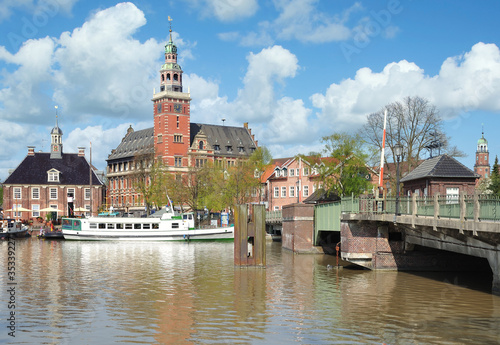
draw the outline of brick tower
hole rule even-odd
[[[488,149],[488,143],[484,136],[484,131],[483,129],[482,137],[478,140],[476,154],[476,161],[474,167],[474,172],[482,176],[480,178],[488,178],[490,175],[489,154]]]
[[[180,66],[177,62],[177,48],[172,39],[171,20],[169,16],[170,25],[169,34],[169,40],[165,47],[165,61],[160,70],[161,83],[159,92],[155,92],[152,99],[154,106],[154,136],[155,156],[163,158],[163,163],[169,167],[169,170],[181,170],[188,165],[187,155],[190,144],[190,93],[183,92],[182,79],[183,72]]]

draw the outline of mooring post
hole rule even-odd
[[[237,266],[258,266],[263,267],[266,265],[265,236],[265,212],[264,205],[254,205],[250,208],[246,203],[245,205],[237,205],[235,209],[235,221],[234,244],[234,264]]]

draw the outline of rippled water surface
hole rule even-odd
[[[129,343],[152,344],[456,344],[500,344],[500,298],[488,292],[491,280],[469,274],[416,274],[327,268],[336,262],[335,257],[319,255],[297,255],[281,249],[280,243],[267,243],[267,269],[242,269],[233,267],[233,243],[134,243],[112,242],[45,241],[35,238],[16,240],[15,252],[8,253],[8,241],[0,241],[0,343],[25,344],[116,344]],[[15,286],[15,337],[9,335],[9,291]],[[15,285],[8,284],[8,257],[15,257]]]

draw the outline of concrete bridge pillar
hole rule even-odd
[[[500,254],[498,251],[492,252],[494,251],[489,251],[487,257],[489,263],[493,274],[492,291],[492,293],[496,295],[500,295]]]

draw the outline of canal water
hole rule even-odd
[[[233,243],[144,243],[59,241],[41,240],[35,238],[15,240],[15,248],[10,250],[7,240],[0,242],[0,287],[0,343],[17,344],[312,344],[500,344],[500,298],[489,293],[491,279],[468,273],[449,273],[421,274],[344,269],[335,269],[336,257],[320,255],[297,255],[282,249],[280,243],[267,243],[267,269],[240,269],[233,266]]]

